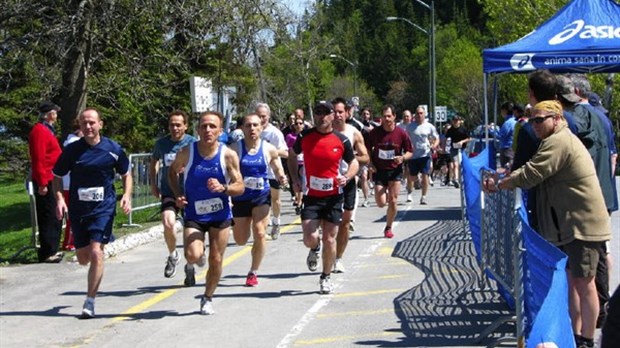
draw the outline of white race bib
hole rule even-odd
[[[254,190],[263,190],[264,188],[264,179],[259,177],[245,177],[244,179],[244,183],[245,187]]]
[[[103,201],[104,199],[104,188],[102,187],[92,187],[88,188],[79,188],[78,191],[78,196],[80,201],[85,201],[89,202],[98,201]]]
[[[209,199],[197,201],[194,204],[195,210],[197,214],[202,215],[213,213],[224,209],[224,204],[221,198],[218,197]]]
[[[310,188],[319,191],[332,191],[334,188],[334,180],[330,178],[320,178],[312,176],[310,176]]]
[[[176,157],[176,153],[168,153],[164,155],[164,165],[169,167],[175,159]]]
[[[393,150],[383,150],[379,149],[378,157],[381,159],[386,160],[393,160],[395,156],[395,151]]]

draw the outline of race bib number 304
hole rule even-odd
[[[393,150],[383,150],[379,149],[378,157],[381,159],[386,160],[393,160],[395,156],[395,151]]]
[[[79,188],[78,191],[78,196],[80,201],[92,202],[95,201],[103,201],[104,199],[104,188],[102,187],[91,187],[89,188]]]
[[[221,198],[213,198],[209,199],[196,201],[194,205],[196,213],[200,215],[203,215],[217,212],[224,209],[224,204]]]
[[[310,176],[310,188],[314,190],[321,191],[332,191],[334,188],[334,179],[330,178],[319,178],[314,176]]]

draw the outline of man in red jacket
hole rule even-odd
[[[61,230],[61,223],[55,216],[56,201],[52,191],[52,181],[53,177],[52,170],[61,153],[61,149],[55,134],[54,128],[60,107],[54,103],[46,101],[39,105],[39,120],[32,129],[29,136],[29,149],[31,160],[31,174],[35,196],[40,247],[38,251],[38,262],[59,263],[65,254],[58,252]]]

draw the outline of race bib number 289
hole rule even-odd
[[[319,178],[314,176],[310,176],[310,188],[319,191],[332,191],[334,188],[334,180],[331,178]]]

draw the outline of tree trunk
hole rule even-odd
[[[62,139],[65,139],[67,135],[73,131],[73,125],[74,119],[78,116],[80,111],[86,107],[87,97],[88,70],[90,63],[92,44],[92,35],[91,29],[93,18],[93,6],[90,0],[76,1],[76,17],[75,26],[72,31],[69,48],[63,64],[62,79],[62,85],[60,91],[60,103],[61,109],[60,116],[62,128]]]

